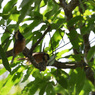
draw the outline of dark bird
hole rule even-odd
[[[15,57],[16,56],[24,50],[25,46],[25,39],[21,33],[19,31],[18,29],[17,33],[16,31],[14,36],[15,38],[15,42],[13,50],[13,57],[11,63],[12,64]]]
[[[33,53],[32,55],[34,58],[37,64],[38,63],[43,62],[43,61],[47,63],[47,62],[49,59],[49,55],[46,53],[40,52],[36,52],[38,53]]]
[[[32,55],[36,63],[38,64],[44,61],[46,64],[49,59],[49,55],[47,53],[41,52],[34,52],[36,53],[32,53]],[[27,58],[20,58],[17,60],[25,60],[29,61],[30,60],[26,57]]]

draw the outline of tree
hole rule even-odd
[[[22,95],[28,94],[29,95],[33,95],[37,92],[41,95],[45,93],[47,94],[45,95],[87,95],[92,91],[93,95],[95,88],[94,89],[94,84],[95,76],[94,78],[95,69],[95,65],[94,56],[95,48],[94,44],[92,47],[92,43],[94,40],[94,38],[90,38],[93,40],[89,40],[89,36],[91,32],[95,33],[95,13],[94,15],[95,7],[95,1],[89,0],[58,0],[60,1],[54,0],[22,0],[22,2],[20,5],[20,9],[17,8],[16,3],[17,5],[17,0],[10,0],[4,7],[2,12],[0,14],[1,19],[0,23],[0,27],[5,31],[1,34],[0,57],[1,60],[0,63],[4,65],[5,68],[0,69],[0,75],[4,74],[7,70],[10,72],[4,79],[0,80],[0,95],[5,95],[9,93],[13,86],[18,86],[19,84],[27,82],[23,88],[18,92]],[[9,45],[10,47],[11,42],[14,41],[13,33],[18,30],[18,28],[24,37],[25,37],[27,46],[22,53],[18,55],[15,59],[13,64],[10,64],[11,58],[12,60],[12,55],[13,49],[10,50]],[[32,52],[44,52],[49,53],[51,62],[47,65],[45,70],[41,71],[41,64],[39,65],[35,62],[33,57],[31,56]],[[22,60],[16,60],[19,58],[23,58],[24,56],[28,58],[32,64],[30,65],[26,65],[26,62]],[[63,38],[65,34],[68,38],[70,42],[63,43],[67,40]],[[63,48],[69,44],[73,45],[70,48],[66,49]],[[35,77],[34,78],[34,80],[30,81],[28,80],[29,76]],[[48,44],[46,40],[44,40],[47,35],[48,35],[49,42]],[[68,73],[63,69],[68,69],[66,68],[70,69],[69,73]],[[1,4],[2,4],[3,0],[1,0],[0,3],[0,8],[2,8]],[[50,66],[52,66],[52,68],[46,68]],[[11,23],[14,20],[15,24]],[[62,57],[63,53],[66,56]],[[49,45],[45,46],[45,44],[46,43]],[[70,51],[74,51],[71,54]],[[59,59],[63,59],[60,62]],[[63,60],[67,59],[65,62]],[[42,9],[44,9],[43,13]],[[68,53],[68,55],[65,54]]]

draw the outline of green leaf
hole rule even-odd
[[[3,0],[0,0],[0,10],[1,8],[1,4]]]
[[[36,20],[43,21],[43,15],[38,12],[34,12],[31,16],[32,18]]]
[[[82,36],[83,35],[84,35],[89,32],[89,27],[85,26],[84,25],[81,29]]]
[[[45,5],[45,4],[44,0],[42,0],[40,6],[40,7],[44,7]]]
[[[8,70],[10,73],[11,71],[11,67],[10,69],[9,63],[7,59],[6,55],[1,45],[0,46],[0,55],[2,59],[3,63],[3,64],[7,71]]]
[[[35,0],[35,11],[38,11],[39,13],[40,7],[41,0]]]
[[[77,68],[77,73],[78,71],[77,78],[76,88],[76,92],[77,94],[75,95],[79,95],[80,92],[83,88],[85,81],[85,74],[84,70],[80,69],[82,68]]]
[[[39,86],[37,84],[33,84],[31,87],[30,92],[29,90],[29,95],[34,95],[38,89]]]
[[[87,57],[88,62],[89,61],[93,58],[95,51],[95,46],[93,46],[93,48],[92,46],[88,52]]]
[[[9,18],[10,19],[16,21],[18,21],[19,14],[11,14]]]
[[[21,7],[25,6],[26,4],[30,2],[30,0],[23,0],[20,6]]]
[[[33,0],[32,1],[30,0],[29,2],[22,7],[21,13],[18,20],[17,25],[18,27],[21,22],[22,22],[29,11],[30,7],[31,9],[31,5],[33,2]]]
[[[0,21],[0,25],[4,25],[5,21],[6,20],[2,19]]]
[[[17,0],[12,0],[10,1],[4,6],[3,11],[4,14],[8,14],[8,13],[13,7],[17,2]]]
[[[44,16],[48,19],[51,19],[56,17],[56,15],[54,14],[58,13],[59,9],[59,6],[51,1],[49,0],[48,5],[47,3],[47,8],[44,14],[46,15]]]
[[[93,6],[95,6],[95,1],[90,0],[86,3],[89,3]]]
[[[62,55],[70,51],[68,50],[70,49],[66,49],[64,50],[60,51],[62,52],[58,52],[56,56],[57,56],[57,59],[62,58]]]
[[[1,38],[1,41],[2,43],[7,39],[10,37],[10,34],[6,32],[6,34],[5,32]],[[7,41],[8,41],[9,40],[7,40]]]
[[[55,49],[59,46],[59,42],[62,38],[64,34],[64,32],[60,30],[56,30],[51,39],[49,43],[49,44],[53,46],[53,49]]]
[[[50,83],[47,83],[46,90],[46,95],[55,95],[54,87],[53,86],[52,82],[48,82]]]
[[[40,72],[38,71],[40,70],[34,69],[32,73],[32,76],[36,78],[41,78],[42,76]]]
[[[9,30],[13,30],[17,28],[16,24],[11,24],[7,27],[8,29]]]
[[[7,51],[8,48],[11,43],[12,39],[10,40],[8,42],[8,39],[4,47],[4,51]]]
[[[29,83],[24,87],[24,88],[21,93],[22,93],[22,95],[25,93],[27,93],[30,88],[34,83],[34,81],[33,81]]]
[[[27,93],[28,91],[28,95],[34,95],[38,88],[39,88],[39,84],[41,81],[41,79],[37,78],[35,78],[35,80],[27,84],[22,91],[22,93]]]
[[[52,28],[57,29],[61,28],[66,21],[65,19],[60,18],[59,17],[57,21],[54,22],[56,23],[51,24]],[[64,22],[64,23],[63,24],[63,22]],[[62,31],[62,30],[61,29],[61,31]]]
[[[79,61],[77,62],[81,61],[82,54],[78,54],[74,55],[70,55],[76,60],[74,61]]]
[[[81,92],[80,91],[79,95],[89,95],[89,91],[90,93],[94,87],[94,86],[89,80],[85,80],[85,84],[83,88]],[[83,90],[84,94],[82,94],[82,92]]]
[[[81,35],[76,32],[78,31],[73,30],[72,31],[71,30],[69,34],[68,32],[68,36],[71,42],[71,43],[75,49],[79,50],[80,45],[81,41]]]
[[[70,20],[69,20],[67,24],[68,24],[68,27],[70,27],[77,23],[78,21],[82,21],[83,19],[83,17],[81,16],[78,16],[74,17]]]
[[[44,95],[46,87],[47,87],[47,83],[43,82],[45,83],[43,84],[41,89],[40,90],[39,95]]]
[[[12,81],[12,76],[11,76],[6,83],[4,87],[4,83],[3,86],[0,90],[0,95],[7,95],[11,89],[14,84]]]
[[[58,75],[57,80],[57,81],[63,88],[67,89],[68,85],[67,79],[64,78],[64,76]]]
[[[16,86],[18,83],[19,83],[22,77],[22,74],[23,70],[22,72],[18,72],[13,76],[12,80]]]
[[[69,86],[69,89],[72,93],[74,90],[74,89],[77,79],[77,74],[76,70],[72,70],[72,68],[69,73],[70,75],[69,84],[68,82]]]
[[[32,69],[30,68],[29,67],[22,81],[23,82],[25,82],[28,78],[33,70],[33,67]]]

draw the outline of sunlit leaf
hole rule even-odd
[[[2,95],[6,95],[11,89],[11,88],[14,84],[12,80],[13,75],[12,77],[10,74],[7,81],[3,81],[6,83],[3,83],[3,85],[1,89],[0,90],[0,94]],[[9,87],[9,85],[10,85],[10,86]]]
[[[70,51],[68,49],[64,49],[66,50],[62,50],[61,52],[58,52],[56,56],[57,56],[57,59],[62,58],[62,55]]]
[[[7,71],[5,70],[7,69],[4,68],[0,69],[0,75],[1,75],[5,72]]]
[[[18,21],[19,14],[11,14],[10,17],[11,20]]]

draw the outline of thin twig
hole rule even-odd
[[[30,52],[29,54],[32,55],[33,51],[35,48],[41,41],[47,33],[48,31],[49,33],[50,28],[50,24],[47,29],[46,29],[44,33],[36,43],[31,47]]]
[[[52,52],[53,55],[53,48],[51,36],[50,31],[49,33],[50,38],[51,42],[50,40]]]

